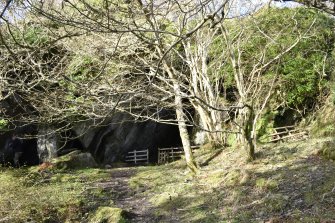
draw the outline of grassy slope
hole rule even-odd
[[[66,171],[47,171],[39,172],[34,168],[10,169],[0,168],[0,222],[24,222],[28,221],[39,222],[80,222],[88,217],[88,213],[107,203],[110,205],[110,201],[105,199],[106,194],[100,189],[93,186],[94,182],[100,181],[110,176],[107,172],[97,169],[93,169]]]
[[[145,197],[153,204],[149,207],[156,216],[155,221],[166,222],[263,222],[269,220],[273,222],[319,222],[335,220],[335,162],[322,159],[315,154],[329,138],[271,145],[266,145],[259,149],[257,160],[252,163],[246,163],[240,150],[226,149],[209,162],[208,166],[203,166],[199,176],[193,176],[185,170],[184,162],[179,161],[166,165],[128,168],[135,174],[130,180],[131,193],[136,192],[136,196]],[[128,171],[127,168],[110,170],[90,169],[85,170],[37,172],[35,168],[18,170],[8,169],[0,169],[0,222],[23,222],[30,219],[40,222],[87,222],[89,218],[99,207],[116,207],[112,199],[118,197],[118,192],[107,187],[100,187],[98,182],[113,182],[113,174],[118,171]],[[203,163],[217,152],[207,147],[197,150],[196,156],[199,163]]]
[[[160,216],[162,222],[262,222],[268,220],[275,222],[319,222],[329,220],[335,220],[335,164],[331,161],[324,160],[314,154],[326,139],[318,140],[308,140],[308,141],[265,146],[258,152],[259,158],[254,163],[245,163],[242,154],[238,151],[226,150],[212,160],[208,166],[203,167],[199,176],[193,177],[185,173],[182,162],[178,162],[158,167],[141,167],[139,173],[132,179],[131,184],[134,188],[147,188],[146,195],[151,197],[151,201],[156,207],[156,214]],[[214,152],[199,150],[197,156],[199,161],[202,162],[211,156]]]

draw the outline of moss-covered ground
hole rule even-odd
[[[150,197],[150,201],[154,204],[156,214],[162,222],[304,222],[335,222],[335,161],[324,159],[317,155],[319,150],[329,139],[310,139],[312,140],[288,143],[268,144],[259,148],[257,161],[246,163],[243,153],[239,149],[227,148],[220,153],[214,150],[206,149],[196,151],[196,156],[199,163],[206,163],[207,160],[211,160],[207,166],[202,166],[199,176],[192,176],[185,168],[183,162],[179,161],[167,165],[156,167],[140,167],[137,175],[132,178],[130,182],[133,188],[146,188],[144,196]],[[214,159],[213,154],[217,155]]]
[[[90,213],[95,211],[99,206],[110,205],[110,200],[106,198],[107,193],[100,188],[92,187],[93,183],[109,177],[109,174],[102,170],[96,169],[70,170],[66,171],[50,170],[39,171],[35,168],[24,168],[16,169],[0,168],[0,222],[82,222],[88,219]]]
[[[246,162],[244,153],[238,148],[213,149],[208,145],[195,151],[197,161],[201,167],[201,171],[196,176],[187,171],[182,160],[159,166],[149,166],[109,169],[53,170],[40,170],[36,167],[32,168],[11,169],[5,168],[0,169],[0,222],[113,222],[119,216],[119,222],[255,222],[333,222],[335,218],[335,162],[324,158],[318,151],[328,145],[332,145],[332,138],[325,138],[287,143],[267,144],[259,147],[257,153],[257,160],[250,162]],[[126,218],[121,217],[121,211]]]

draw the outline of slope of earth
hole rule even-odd
[[[335,222],[335,165],[333,161],[323,159],[316,154],[325,142],[333,140],[329,138],[288,143],[268,144],[259,149],[257,160],[250,163],[244,162],[245,155],[239,150],[227,149],[220,151],[212,151],[208,148],[203,148],[197,152],[198,163],[209,163],[202,167],[200,174],[195,177],[188,174],[181,161],[158,167],[140,167],[136,176],[131,179],[130,183],[133,188],[147,188],[142,194],[150,197],[150,202],[154,205],[156,216],[163,222],[304,222]]]
[[[16,169],[0,168],[0,222],[116,222],[109,219],[119,219],[118,222],[299,222],[335,222],[335,162],[319,157],[317,151],[335,139],[329,138],[323,138],[289,143],[267,144],[258,149],[258,157],[256,161],[249,163],[245,162],[243,151],[239,149],[227,148],[223,150],[215,150],[207,145],[195,151],[198,164],[202,164],[200,173],[196,176],[189,173],[182,160],[165,165],[108,169],[57,170],[53,169],[40,170],[36,167]]]

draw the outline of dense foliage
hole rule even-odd
[[[276,100],[276,104],[284,104],[290,107],[300,108],[313,101],[325,90],[326,84],[331,74],[331,65],[333,62],[332,52],[334,47],[334,20],[326,15],[317,11],[300,8],[292,9],[284,9],[272,9],[259,12],[254,18],[247,18],[243,20],[243,25],[237,26],[235,20],[226,25],[230,29],[231,38],[236,38],[237,35],[243,35],[242,41],[233,43],[240,46],[238,50],[242,51],[242,59],[243,69],[246,75],[250,74],[255,64],[267,62],[274,58],[284,50],[297,41],[299,37],[305,34],[308,36],[301,39],[296,46],[279,60],[273,62],[271,66],[262,72],[264,85],[278,74],[280,85],[277,86]],[[232,64],[227,60],[226,64],[222,68],[221,75],[227,88],[235,85],[232,70]],[[225,47],[223,38],[217,38],[212,50],[211,55],[214,64],[217,58],[223,60],[219,56]]]

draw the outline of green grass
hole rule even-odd
[[[334,197],[335,179],[335,162],[318,155],[319,150],[326,147],[334,139],[328,138],[288,143],[269,144],[257,149],[257,160],[247,163],[240,148],[227,148],[219,152],[208,146],[201,148],[194,153],[198,163],[208,163],[201,167],[199,174],[195,175],[188,171],[183,160],[160,166],[148,166],[129,168],[134,174],[129,180],[130,192],[137,192],[136,196],[145,197],[153,206],[152,210],[160,222],[249,222],[261,222],[271,220],[275,222],[318,222],[335,220],[335,201]],[[120,170],[116,169],[111,171],[99,169],[59,170],[55,169],[39,171],[37,167],[32,168],[12,169],[0,168],[0,220],[6,222],[25,222],[29,220],[37,222],[71,222],[108,221],[121,215],[122,212],[113,200],[117,192],[112,190],[97,186],[96,182],[104,182],[112,180],[113,173]],[[120,217],[120,222],[125,221]]]
[[[86,213],[98,205],[99,199],[91,201],[95,193],[102,193],[98,191],[90,189],[90,185],[97,180],[102,180],[110,175],[98,169],[93,169],[70,171],[65,172],[53,171],[38,172],[35,168],[8,169],[2,168],[0,171],[0,219],[6,222],[24,222],[28,221],[45,222],[51,221],[55,222],[76,221],[80,221],[85,218]]]
[[[318,222],[335,219],[335,202],[334,195],[331,191],[335,186],[335,163],[315,155],[319,148],[329,139],[309,139],[311,140],[289,143],[282,143],[270,145],[258,149],[258,159],[251,163],[246,162],[243,156],[244,152],[237,148],[228,148],[203,167],[197,176],[191,175],[181,161],[176,162],[161,166],[140,167],[137,175],[131,179],[130,184],[134,189],[142,189],[143,195],[148,196],[155,207],[156,213],[163,220],[176,219],[180,222],[259,222],[277,219],[278,222]],[[205,147],[197,151],[195,155],[198,162],[203,162],[217,152]]]

